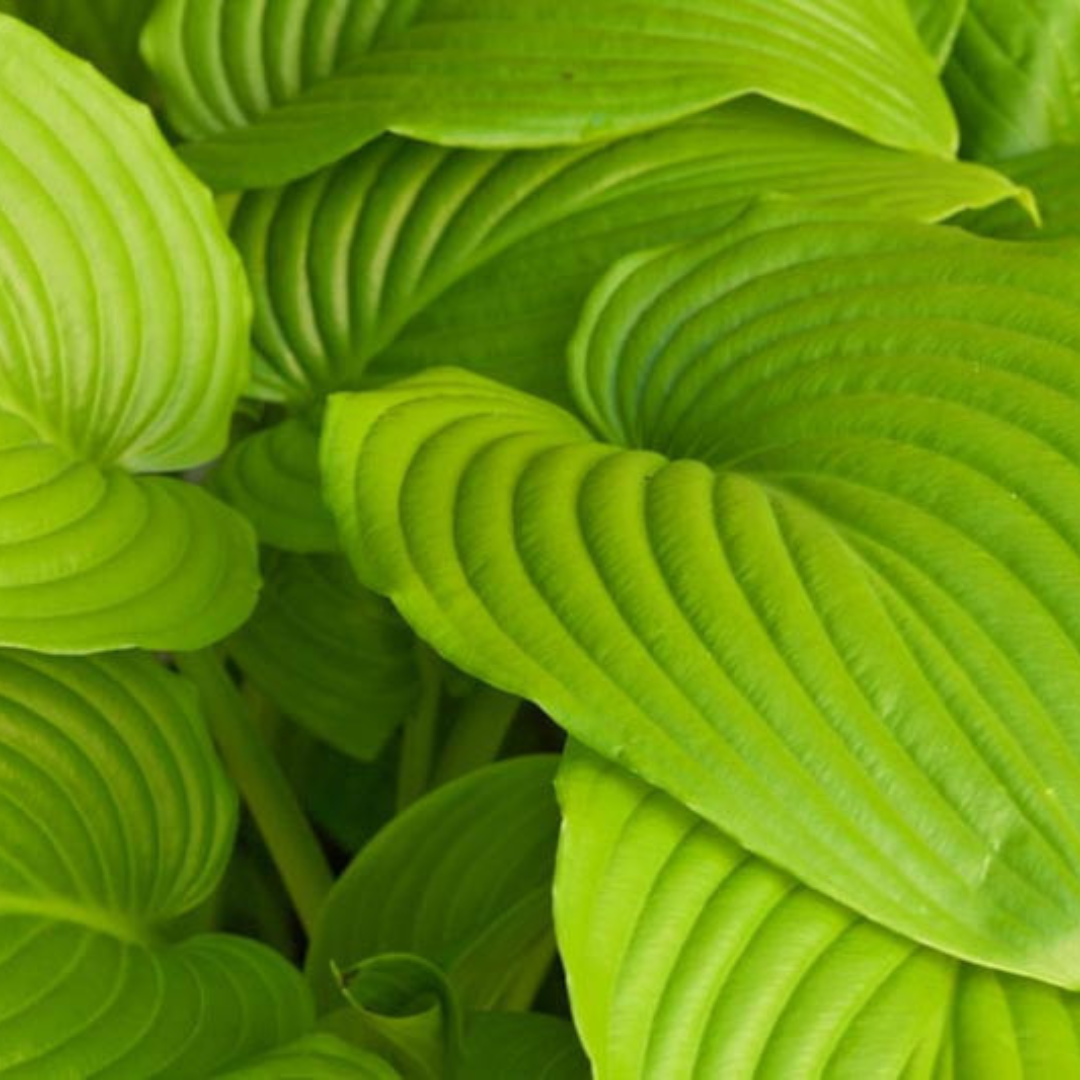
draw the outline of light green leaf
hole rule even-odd
[[[390,1064],[372,1054],[354,1047],[331,1035],[322,1034],[307,1036],[285,1047],[273,1051],[243,1067],[219,1075],[220,1080],[400,1080],[398,1073]]]
[[[312,1006],[299,975],[277,954],[253,941],[205,934],[170,946],[164,935],[169,923],[204,900],[215,887],[230,853],[237,805],[197,714],[193,689],[145,656],[126,655],[91,659],[47,657],[5,650],[0,653],[0,1017],[0,1072],[5,1078],[205,1076],[301,1035],[312,1023]]]
[[[458,1067],[454,1080],[492,1080],[497,1077],[518,1080],[590,1080],[590,1070],[572,1025],[562,1019],[537,1013],[483,1012],[472,1014],[468,1020],[464,1060]]]
[[[179,167],[145,110],[125,98],[94,71],[19,22],[0,15],[0,208],[0,518],[0,644],[83,651],[124,646],[192,647],[221,637],[250,613],[257,586],[253,539],[246,524],[223,507],[175,482],[131,477],[128,473],[169,472],[197,465],[219,453],[225,443],[231,410],[245,381],[249,305],[240,268],[219,225],[209,196]]]
[[[1080,1074],[1080,1050],[1074,1028],[1080,1020],[1080,1000],[1048,986],[960,963],[879,928],[748,854],[691,812],[614,765],[576,749],[566,758],[557,783],[564,816],[556,885],[556,921],[578,1028],[590,1054],[596,1080],[703,1080],[707,1078],[781,1080],[796,1077],[1013,1078],[1023,1080]]]
[[[1000,167],[1033,192],[1038,205],[1040,221],[1036,221],[1026,214],[1006,207],[992,208],[967,214],[959,220],[964,226],[984,235],[1015,239],[1056,239],[1080,236],[1080,146],[1056,146],[1003,162]]]
[[[328,499],[361,581],[387,596],[428,642],[463,670],[536,702],[576,737],[676,797],[755,852],[882,924],[959,955],[1071,987],[1080,983],[1080,821],[1080,612],[1071,600],[1080,569],[1080,266],[1033,246],[1001,244],[949,229],[810,212],[791,206],[762,208],[713,239],[622,261],[595,289],[572,353],[579,405],[611,442],[596,442],[576,419],[551,405],[467,373],[437,370],[377,392],[332,397],[322,452]]]
[[[945,65],[968,6],[968,0],[907,0],[919,34],[928,51],[935,61],[939,70]]]
[[[359,586],[346,561],[338,556],[309,556],[268,553],[264,563],[266,584],[256,613],[229,642],[229,650],[246,676],[294,720],[342,752],[367,761],[378,755],[388,738],[416,708],[421,691],[416,641],[411,631],[386,601]]]
[[[241,197],[231,218],[231,235],[242,256],[255,298],[253,395],[301,407],[328,391],[358,387],[369,371],[382,377],[429,365],[434,355],[551,397],[567,395],[560,358],[587,290],[613,260],[643,247],[708,235],[764,190],[931,221],[1018,195],[1016,188],[988,169],[880,148],[825,122],[763,101],[745,101],[655,132],[607,145],[529,153],[455,151],[386,138],[306,182]],[[240,464],[248,489],[283,487],[282,502],[295,501],[299,433],[290,431],[258,451],[259,464]],[[277,528],[272,536],[294,548],[302,541]]]
[[[961,122],[964,155],[983,161],[997,161],[1061,143],[1080,143],[1080,2],[1074,0],[970,0],[943,78]]]
[[[889,146],[951,157],[957,138],[954,118],[903,0],[834,0],[826,7],[808,0],[775,0],[766,8],[754,0],[638,0],[415,0],[341,5],[319,0],[230,0],[230,4],[162,0],[142,37],[145,57],[164,86],[171,119],[193,141],[180,149],[185,158],[211,185],[224,190],[281,184],[329,165],[386,130],[428,142],[483,148],[535,147],[601,141],[656,127],[752,92],[812,113]]]
[[[555,760],[547,755],[509,759],[470,774],[426,796],[393,821],[360,853],[332,890],[313,938],[306,967],[320,1006],[325,1012],[342,1004],[330,965],[341,969],[383,953],[413,952],[442,968],[465,1009],[527,1008],[551,959],[550,890],[558,817],[551,786]]]
[[[149,75],[138,52],[138,38],[155,0],[94,0],[93,4],[82,0],[12,0],[8,5],[0,5],[0,11],[7,11],[37,27],[66,49],[88,59],[111,81],[131,93],[141,95],[148,89]]]
[[[263,543],[283,550],[306,553],[333,552],[339,547],[334,523],[322,499],[317,464],[318,425],[305,416],[288,419],[247,436],[232,446],[210,477],[209,487],[217,495],[248,518]]]

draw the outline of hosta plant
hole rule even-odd
[[[16,1078],[353,1078],[373,1080],[947,1080],[1080,1078],[1080,81],[1080,0],[543,0],[0,0],[0,1076]]]

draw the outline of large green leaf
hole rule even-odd
[[[374,759],[390,736],[418,707],[421,685],[416,641],[411,631],[385,600],[360,587],[345,560],[339,556],[309,556],[269,553],[264,563],[266,584],[256,613],[229,642],[229,649],[246,676],[294,720],[341,751],[362,760]]]
[[[87,58],[114,83],[135,94],[146,92],[149,76],[138,52],[138,38],[155,0],[95,0],[94,4],[81,0],[11,0],[7,5],[0,5],[0,10],[8,11],[43,31],[65,48]]]
[[[357,857],[332,890],[313,938],[306,966],[320,1006],[325,1012],[342,1004],[341,992],[332,976],[332,964],[341,969],[384,953],[414,953],[443,968],[465,1008],[527,1008],[552,956],[550,891],[558,817],[551,786],[556,760],[549,756],[528,756],[494,764],[441,787],[392,821]]]
[[[492,1080],[496,1078],[512,1078],[516,1080],[589,1080],[590,1070],[572,1026],[564,1020],[539,1013],[484,1012],[472,1014],[468,1022],[463,1060],[457,1068],[456,1080]]]
[[[752,92],[814,113],[886,145],[950,156],[957,140],[954,118],[903,0],[771,0],[522,0],[419,0],[344,4],[318,0],[230,0],[229,4],[162,0],[142,38],[145,55],[164,86],[171,119],[193,141],[181,149],[187,161],[216,187],[230,189],[283,183],[332,163],[386,130],[440,144],[495,148],[537,147],[608,139],[666,123]]]
[[[134,645],[159,648],[190,647],[219,638],[249,614],[257,585],[253,538],[245,522],[219,504],[179,483],[129,474],[181,470],[214,457],[224,446],[233,405],[246,380],[246,341],[249,305],[240,267],[225,238],[208,195],[179,167],[144,109],[129,101],[92,70],[16,20],[0,16],[0,326],[0,643],[73,652]]]
[[[970,0],[943,78],[961,122],[963,148],[967,156],[990,162],[1059,144],[1080,142],[1080,2],[1075,0]]]
[[[590,753],[570,753],[557,781],[564,817],[555,894],[557,929],[577,1022],[598,1080],[704,1080],[708,1078],[786,1080],[793,1077],[958,1078],[1037,1080],[1080,1075],[1080,999],[1044,985],[966,965],[891,934],[753,857],[670,798]]]
[[[168,925],[210,895],[225,867],[233,836],[237,804],[201,724],[192,688],[145,656],[127,655],[88,659],[48,657],[5,650],[0,655],[0,1072],[5,1078],[206,1076],[301,1035],[312,1023],[312,1004],[300,977],[280,956],[254,941],[208,934],[169,945]]]
[[[1080,984],[1080,797],[1080,610],[1072,601],[1080,564],[1080,267],[1042,247],[995,243],[951,229],[806,212],[791,204],[750,213],[716,238],[622,261],[593,293],[572,352],[578,403],[608,443],[555,406],[468,373],[436,370],[377,392],[332,397],[323,448],[328,499],[362,582],[387,595],[427,641],[464,670],[535,701],[578,738],[686,803],[747,847],[883,924],[956,954],[1069,986]]]
[[[255,298],[253,394],[300,407],[324,392],[358,386],[370,368],[384,376],[439,361],[467,366],[545,395],[565,398],[565,374],[558,363],[584,297],[598,275],[614,260],[639,248],[707,235],[763,191],[774,191],[921,220],[933,220],[1017,195],[1017,189],[988,169],[883,149],[822,121],[765,102],[748,100],[659,131],[608,145],[530,153],[455,151],[386,138],[306,182],[242,196],[231,218],[231,235],[242,256]],[[259,464],[235,466],[252,477],[247,488],[273,491],[275,474],[291,493],[300,439],[296,432],[243,459],[259,456]],[[295,548],[300,541],[280,528],[275,534]]]

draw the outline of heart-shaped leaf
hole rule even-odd
[[[227,4],[162,0],[142,37],[145,56],[164,87],[171,119],[192,142],[181,149],[187,161],[214,186],[224,190],[283,183],[329,164],[386,131],[441,144],[494,148],[531,147],[604,140],[657,126],[752,92],[821,116],[887,145],[950,157],[956,142],[955,120],[903,0],[836,0],[826,9],[807,0],[774,0],[767,10],[754,0],[648,0],[438,0],[337,4],[314,0],[232,0]]]
[[[355,859],[330,893],[312,941],[306,967],[319,1004],[324,1011],[343,1003],[332,971],[384,953],[414,953],[443,969],[465,1009],[527,1008],[552,958],[550,891],[558,817],[551,786],[556,760],[546,755],[510,759],[471,773],[429,794],[389,824]]]
[[[346,754],[365,761],[376,757],[391,734],[418,708],[421,681],[416,641],[411,631],[385,600],[358,586],[346,561],[340,556],[305,556],[270,553],[264,561],[266,584],[256,613],[230,641],[228,648],[246,676],[293,719]]]
[[[82,660],[3,650],[0,654],[0,1051],[0,1074],[13,1077],[78,1076],[111,1077],[208,1076],[303,1034],[312,1024],[312,1005],[301,978],[278,954],[250,940],[205,934],[171,945],[166,935],[171,921],[199,904],[214,889],[230,853],[237,804],[198,717],[193,689],[145,656],[125,655]]]
[[[943,78],[961,122],[963,146],[966,156],[993,162],[1062,143],[1080,143],[1080,5],[1074,0],[1041,0],[1037,3],[1016,3],[1011,0],[970,0]]]
[[[612,442],[596,442],[578,421],[554,406],[469,374],[435,371],[378,392],[332,397],[322,454],[329,501],[362,582],[389,596],[421,635],[464,670],[538,703],[577,737],[676,797],[754,851],[880,923],[952,953],[1069,986],[1080,984],[1080,821],[1080,611],[1072,600],[1080,575],[1080,266],[1040,247],[999,244],[949,229],[807,212],[792,204],[750,214],[714,239],[623,261],[595,290],[574,345],[573,381],[583,410]]]
[[[217,455],[224,446],[232,407],[246,379],[247,298],[241,272],[208,197],[178,165],[144,108],[129,101],[93,71],[20,22],[0,15],[0,112],[0,400],[0,643],[61,651],[84,651],[136,645],[151,648],[193,647],[221,637],[250,613],[257,585],[253,538],[243,519],[179,482],[129,475],[187,469]]]
[[[1080,1052],[1074,1031],[1080,1019],[1080,999],[1048,986],[966,965],[891,934],[751,856],[675,801],[594,755],[576,750],[567,755],[557,783],[564,816],[556,886],[556,921],[576,1020],[598,1080],[695,1080],[713,1077],[783,1080],[790,1077],[1012,1077],[1029,1080],[1080,1074]]]

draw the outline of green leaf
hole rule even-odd
[[[624,260],[595,289],[571,353],[579,405],[610,442],[596,442],[577,420],[552,405],[464,372],[433,371],[381,391],[332,397],[322,449],[328,499],[361,581],[385,595],[440,653],[471,674],[536,702],[573,735],[688,805],[753,851],[880,923],[955,954],[1071,987],[1080,983],[1080,861],[1078,737],[1080,612],[1069,598],[1080,577],[1080,268],[1057,249],[992,242],[949,229],[805,211],[792,204],[753,212],[714,239]]]
[[[82,0],[13,0],[9,5],[0,7],[37,27],[66,49],[88,59],[111,81],[131,93],[142,96],[148,90],[149,76],[138,50],[138,38],[155,0],[96,0],[91,5]]]
[[[442,968],[465,1009],[527,1008],[552,956],[550,890],[558,817],[551,788],[555,758],[532,755],[501,762],[465,776],[428,795],[390,823],[353,862],[332,890],[312,941],[306,968],[323,1012],[342,1003],[332,974],[332,964],[342,969],[384,953],[413,953]]]
[[[995,161],[1046,148],[1057,143],[1080,143],[1080,4],[1075,0],[970,0],[943,78],[961,122],[964,155],[984,161]]]
[[[231,218],[231,234],[244,262],[255,298],[253,394],[301,408],[328,391],[358,387],[370,371],[381,378],[429,365],[435,356],[552,397],[566,397],[565,373],[558,363],[587,291],[610,262],[640,248],[708,235],[764,190],[929,221],[1016,196],[1018,189],[988,169],[880,148],[825,122],[764,101],[745,101],[673,126],[609,145],[528,153],[454,151],[386,137],[334,168],[288,188],[243,195]],[[239,486],[266,492],[263,501],[302,508],[299,426],[265,440],[234,468],[246,476]],[[265,538],[284,547],[315,546],[304,537],[267,526]],[[252,515],[259,528],[272,514]]]
[[[947,61],[968,6],[968,0],[907,0],[917,29],[924,44],[940,70]]]
[[[481,1012],[472,1014],[468,1019],[464,1059],[455,1073],[456,1080],[491,1080],[497,1076],[516,1080],[590,1080],[590,1070],[572,1025],[562,1019],[538,1013]]]
[[[321,1034],[307,1036],[285,1047],[274,1050],[245,1066],[219,1075],[220,1080],[338,1080],[400,1080],[399,1074],[390,1064],[372,1054],[354,1047],[331,1035]]]
[[[348,1031],[354,1042],[380,1052],[396,1065],[405,1080],[442,1080],[452,1075],[453,1063],[460,1054],[463,1032],[460,1009],[454,993],[440,969],[421,957],[408,954],[383,954],[357,963],[338,975],[341,991],[351,1007],[346,1017],[335,1017],[335,1026]]]
[[[188,163],[214,186],[224,190],[278,184],[317,171],[387,131],[430,142],[484,148],[539,147],[609,139],[655,127],[752,92],[812,113],[889,146],[951,157],[957,138],[954,118],[903,0],[837,0],[826,9],[807,0],[774,0],[766,12],[754,0],[696,3],[678,0],[420,0],[334,5],[324,0],[232,0],[228,5],[162,0],[142,37],[145,57],[163,85],[171,119],[193,141],[180,149]]]
[[[335,556],[307,556],[269,553],[264,561],[265,587],[256,613],[229,642],[229,650],[246,676],[292,718],[345,754],[370,761],[418,705],[420,685],[415,636],[386,601],[359,586],[345,559]]]
[[[305,553],[333,552],[339,547],[334,523],[322,499],[317,464],[318,425],[305,417],[288,419],[247,436],[232,446],[211,475],[209,486],[213,492],[240,512],[249,520],[263,543],[284,550]]]
[[[170,946],[163,935],[169,923],[204,900],[214,888],[230,855],[237,801],[218,764],[195,706],[194,689],[144,656],[122,655],[91,659],[47,657],[5,650],[0,653],[0,1056],[4,1077],[90,1076],[103,1077],[206,1076],[301,1035],[312,1023],[312,1006],[300,976],[277,954],[251,940],[204,934]]]
[[[964,964],[887,932],[753,857],[672,799],[592,754],[573,750],[560,771],[558,787],[564,818],[556,887],[556,921],[577,1024],[599,1080],[723,1078],[856,1077],[1066,1077],[1080,1072],[1075,1026],[1080,1020],[1080,1000],[1051,987]]]
[[[1040,220],[1036,221],[1026,214],[1007,207],[991,208],[963,215],[959,222],[966,227],[984,235],[1015,239],[1057,239],[1080,235],[1080,185],[1076,182],[1080,174],[1080,147],[1056,146],[1003,162],[999,167],[1032,191],[1037,202]]]
[[[191,647],[219,638],[249,614],[258,588],[253,539],[245,523],[225,508],[175,482],[128,475],[193,467],[222,451],[233,406],[246,378],[247,299],[242,273],[217,220],[210,197],[180,168],[147,114],[95,73],[19,22],[0,15],[0,109],[4,117],[0,144],[0,223],[0,563],[0,644],[83,652],[132,645],[154,648]]]

